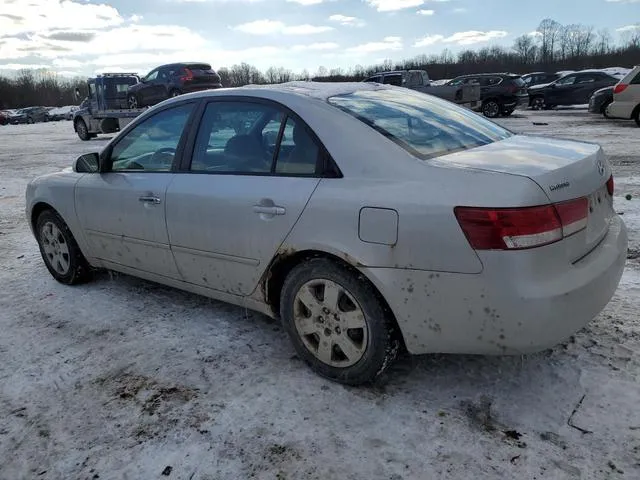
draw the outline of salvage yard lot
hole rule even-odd
[[[122,275],[101,273],[92,284],[67,288],[55,282],[47,272],[24,217],[24,188],[31,177],[68,167],[77,155],[101,149],[108,137],[81,143],[69,122],[0,127],[0,419],[0,479],[166,478],[177,479],[413,479],[442,478],[595,479],[640,478],[640,202],[640,130],[631,122],[612,122],[577,109],[542,112],[520,111],[498,122],[517,132],[600,142],[611,160],[616,178],[616,206],[630,230],[629,260],[618,292],[604,312],[584,330],[553,350],[523,357],[426,356],[398,361],[384,386],[350,388],[321,379],[301,363],[278,323],[245,310]]]

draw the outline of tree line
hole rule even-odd
[[[387,60],[380,64],[367,66],[357,65],[348,69],[320,67],[312,74],[305,70],[300,73],[281,67],[271,67],[264,72],[252,65],[245,63],[217,69],[223,85],[231,87],[253,84],[272,84],[298,80],[333,81],[360,81],[379,71],[398,69],[425,69],[432,79],[448,79],[459,75],[489,72],[510,72],[522,74],[534,71],[555,71],[618,66],[629,67],[640,64],[640,23],[626,28],[621,35],[622,41],[616,45],[610,32],[605,29],[596,31],[594,27],[577,24],[563,25],[547,17],[539,25],[535,32],[518,37],[510,48],[499,46],[484,47],[476,50],[467,49],[454,54],[448,49],[437,55],[421,55],[399,62]],[[79,79],[64,79],[50,72],[22,70],[13,78],[0,77],[0,108],[17,108],[36,105],[49,106],[76,104],[74,92],[77,87],[86,92],[85,80]]]

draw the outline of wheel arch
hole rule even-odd
[[[392,322],[394,334],[401,343],[402,347],[406,349],[403,335],[396,318],[395,314],[382,294],[373,281],[359,269],[360,263],[353,257],[345,253],[330,253],[326,251],[315,249],[296,250],[292,248],[280,250],[269,265],[261,283],[261,287],[264,298],[275,316],[279,318],[280,304],[280,296],[284,282],[288,274],[298,265],[308,260],[316,258],[324,258],[332,261],[348,270],[353,274],[360,277],[369,284]]]
[[[60,213],[52,206],[48,203],[43,201],[39,201],[34,204],[31,209],[30,218],[30,223],[33,231],[35,232],[36,224],[37,220],[41,213],[47,210],[51,210],[64,219]]]

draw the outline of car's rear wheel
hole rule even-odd
[[[637,107],[636,108],[633,117],[638,127],[640,127],[640,105]]]
[[[607,109],[609,105],[614,101],[612,100],[606,100],[601,107],[601,110],[600,110],[602,114],[605,118],[610,118],[608,114],[607,113]]]
[[[29,124],[33,124],[35,123],[33,118],[32,117],[28,117],[27,119],[27,123]]]
[[[502,113],[503,116],[507,117],[513,114],[514,110],[515,109],[506,109],[508,110],[504,110]]]
[[[488,118],[496,118],[500,113],[500,107],[497,101],[493,100],[487,100],[482,107],[482,114]]]
[[[286,278],[281,293],[280,312],[284,327],[287,331],[299,356],[318,374],[344,384],[357,385],[374,381],[392,363],[398,353],[399,343],[393,334],[392,320],[369,282],[346,267],[328,259],[317,258],[302,263],[294,268]]]
[[[54,210],[45,210],[37,217],[35,228],[36,236],[42,257],[47,268],[53,277],[61,283],[69,285],[78,284],[88,281],[91,276],[91,269],[68,227],[61,217]]]
[[[540,96],[536,96],[538,97],[534,97],[531,101],[531,108],[534,110],[541,110],[545,108],[545,102],[544,97]]]
[[[127,103],[130,109],[134,109],[139,108],[139,102],[137,96],[134,94],[129,94],[127,98]]]
[[[90,140],[92,137],[88,130],[88,128],[86,124],[83,119],[77,119],[75,122],[75,129],[78,135],[81,140],[86,141]]]

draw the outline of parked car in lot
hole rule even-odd
[[[637,66],[626,75],[613,89],[613,102],[607,108],[606,112],[608,117],[614,118],[629,119],[634,119],[636,123],[640,128],[640,66]]]
[[[466,75],[457,77],[446,84],[451,86],[462,85],[479,85],[481,88],[481,103],[478,109],[488,118],[495,118],[501,115],[506,116],[511,115],[518,106],[526,106],[529,99],[524,81],[517,75],[505,73],[499,73],[495,74],[488,74]]]
[[[588,111],[591,113],[602,114],[606,117],[608,116],[606,110],[608,106],[612,103],[613,99],[613,93],[614,87],[610,86],[598,90],[594,92],[590,98]]]
[[[558,106],[579,105],[588,104],[591,96],[595,91],[605,87],[615,85],[619,80],[605,72],[578,72],[567,75],[549,84],[533,86],[528,89],[530,100],[530,107],[535,110],[548,109]]]
[[[527,87],[531,87],[531,86],[551,83],[561,77],[562,75],[558,73],[542,72],[535,72],[523,75],[521,77]]]
[[[395,71],[379,72],[363,81],[368,82],[372,82],[393,85],[411,89],[436,96],[473,109],[479,107],[481,95],[479,86],[462,84],[454,86],[447,85],[446,82],[437,85],[432,82],[425,70],[401,70]]]
[[[609,163],[598,144],[517,135],[461,107],[422,93],[381,84],[294,82],[289,84],[205,91],[168,100],[143,112],[110,141],[102,152],[79,156],[71,170],[35,178],[26,188],[26,213],[47,269],[60,283],[73,284],[89,280],[91,267],[111,269],[250,308],[281,319],[300,358],[322,375],[350,385],[375,380],[392,362],[403,343],[410,353],[522,354],[550,347],[572,335],[598,314],[613,296],[624,269],[628,243],[625,225],[613,208],[613,179]]]
[[[0,111],[0,125],[5,125],[9,124],[9,118],[11,114],[11,112],[4,110],[2,111]]]
[[[17,110],[9,119],[11,124],[31,124],[40,122],[44,122],[48,121],[48,112],[47,108],[43,107],[28,107]]]
[[[177,96],[181,94],[207,89],[222,88],[220,76],[215,72],[209,64],[188,62],[165,65],[158,67],[141,79],[140,83],[130,86],[128,93],[128,103],[130,108],[138,108],[153,105],[168,98]]]

